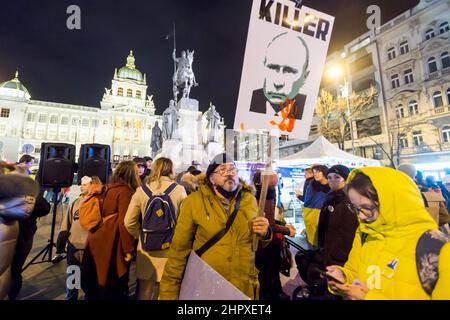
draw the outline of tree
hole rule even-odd
[[[316,114],[320,119],[320,130],[321,134],[331,141],[337,143],[340,149],[344,150],[345,141],[351,140],[350,125],[352,121],[362,116],[364,112],[371,108],[377,98],[378,94],[373,86],[367,90],[358,94],[354,92],[349,96],[347,102],[347,97],[339,97],[335,98],[332,94],[322,88],[316,107]]]
[[[372,136],[367,136],[370,140],[374,142],[382,151],[387,157],[390,163],[390,166],[395,169],[397,168],[400,162],[400,155],[402,148],[401,141],[402,137],[405,137],[407,133],[411,130],[412,126],[411,124],[400,127],[400,119],[396,118],[396,125],[395,130],[391,127],[388,133],[388,150],[384,147],[382,143],[376,140]]]

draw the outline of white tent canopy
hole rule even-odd
[[[306,148],[295,154],[289,156],[277,161],[277,166],[307,165],[314,164],[325,164],[330,165],[341,164],[351,168],[368,167],[378,167],[382,165],[379,160],[368,159],[356,156],[339,149],[331,143],[324,137],[320,136],[319,138]]]

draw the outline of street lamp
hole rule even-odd
[[[334,65],[328,69],[328,77],[337,81],[342,75],[344,83],[343,88],[344,86],[344,92],[341,91],[341,96],[346,98],[346,103],[349,120],[350,126],[350,132],[352,147],[352,152],[355,156],[354,136],[353,135],[353,121],[350,109],[349,90],[349,85],[346,78],[345,72],[344,72],[342,67],[338,65]]]

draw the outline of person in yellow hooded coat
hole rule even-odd
[[[416,250],[418,242],[424,233],[431,230],[438,231],[438,226],[425,209],[419,189],[409,177],[403,173],[389,168],[366,168],[353,171],[348,179],[348,194],[352,208],[359,218],[360,222],[347,263],[343,267],[335,266],[327,266],[327,273],[339,281],[328,279],[329,288],[332,293],[342,295],[347,299],[358,300],[407,300],[450,299],[450,243],[444,244],[440,251],[438,262],[434,261],[438,274],[438,278],[433,291],[429,294],[423,289],[416,263]],[[429,260],[429,267],[432,267],[433,261]],[[430,276],[437,276],[436,272]]]

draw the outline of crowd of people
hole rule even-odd
[[[78,266],[81,271],[81,287],[85,300],[130,300],[130,281],[131,265],[135,263],[136,291],[137,300],[179,299],[187,265],[191,255],[195,253],[214,270],[250,299],[273,300],[287,300],[291,298],[282,289],[280,273],[288,274],[291,266],[286,237],[294,237],[301,231],[284,221],[279,173],[255,172],[250,185],[241,178],[233,159],[226,154],[219,154],[211,160],[203,173],[196,163],[176,175],[172,159],[161,157],[155,160],[145,157],[119,163],[112,171],[111,177],[104,183],[96,176],[82,177],[79,195],[66,206],[58,236],[55,262],[65,257],[69,266]],[[294,257],[300,276],[305,283],[294,292],[293,298],[329,300],[350,299],[450,299],[450,255],[449,234],[450,175],[438,183],[431,177],[423,178],[412,165],[400,165],[398,170],[389,168],[367,168],[351,170],[343,165],[327,166],[318,164],[306,169],[304,191],[298,198],[304,203],[303,215],[305,226],[304,234],[311,248],[299,251]],[[0,162],[0,299],[16,300],[22,285],[22,270],[33,243],[37,219],[50,213],[50,202],[30,171],[34,158],[25,155],[16,163]],[[258,214],[258,203],[263,193],[264,174],[269,174],[263,217]],[[66,287],[66,300],[78,300],[80,296],[78,288]]]

